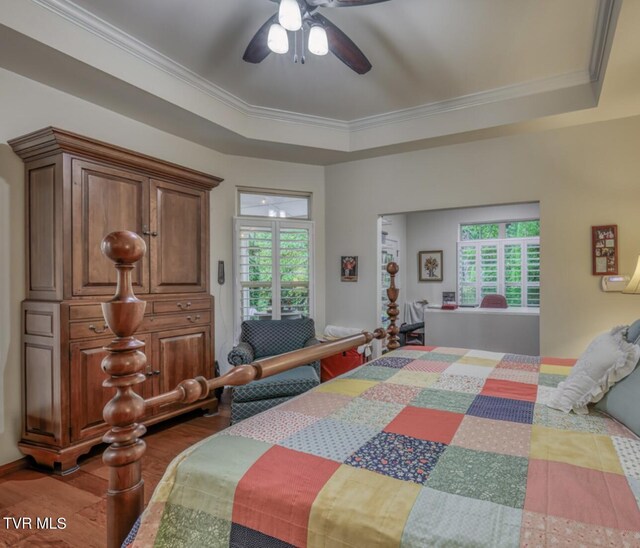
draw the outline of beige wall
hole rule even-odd
[[[313,192],[313,216],[316,221],[316,262],[318,266],[316,319],[320,329],[324,327],[324,168],[230,156],[224,155],[145,125],[7,71],[0,69],[0,407],[0,465],[22,457],[16,444],[20,436],[21,424],[20,321],[19,306],[25,295],[24,280],[24,180],[22,163],[6,144],[8,139],[51,125],[86,135],[219,176],[226,180],[211,193],[211,257],[213,266],[224,259],[227,269],[227,281],[223,287],[218,285],[216,268],[212,268],[212,292],[216,298],[216,351],[218,358],[224,357],[230,348],[233,321],[232,290],[232,219],[235,212],[235,187],[240,186],[256,186],[277,189],[294,189]]]
[[[493,139],[330,166],[326,171],[326,191],[327,323],[374,327],[376,320],[376,253],[377,245],[376,218],[378,214],[509,203],[540,202],[541,234],[541,352],[546,355],[577,356],[596,333],[618,324],[628,323],[640,317],[640,297],[601,292],[598,278],[591,275],[590,225],[617,223],[619,228],[620,270],[630,274],[640,253],[640,155],[638,151],[640,117],[551,131]],[[333,266],[345,252],[360,255],[360,278],[358,284],[341,284]]]

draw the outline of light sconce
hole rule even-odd
[[[320,56],[326,55],[329,51],[327,34],[324,28],[318,25],[311,27],[309,35],[308,48],[310,53]]]
[[[284,27],[279,24],[275,23],[270,26],[267,42],[269,49],[273,52],[279,54],[286,54],[289,50],[289,40],[287,32]]]
[[[297,0],[281,0],[279,8],[279,23],[285,29],[294,32],[299,30],[302,25],[302,15]]]

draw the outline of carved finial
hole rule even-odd
[[[103,240],[101,246],[102,253],[113,262],[117,264],[127,264],[132,265],[141,259],[144,255],[146,251],[146,243],[138,234],[128,231],[118,231],[108,234]]]
[[[142,351],[144,344],[133,336],[143,319],[146,303],[136,298],[133,291],[131,273],[135,263],[142,258],[146,250],[145,241],[133,232],[121,231],[110,233],[102,242],[102,253],[114,262],[117,273],[117,287],[115,297],[101,306],[108,326],[117,337],[105,348],[107,355],[102,362],[102,368],[108,376],[102,386],[116,389],[116,394],[106,405],[103,411],[104,420],[113,428],[102,437],[104,442],[112,444],[103,453],[103,462],[110,467],[109,488],[107,499],[107,524],[108,534],[107,543],[109,548],[120,546],[132,526],[136,516],[142,512],[144,497],[144,486],[142,478],[140,461],[145,451],[145,444],[140,438],[146,431],[145,427],[137,422],[144,414],[145,402],[134,390],[135,386],[145,381],[146,377],[142,372],[146,364],[146,356]]]
[[[390,324],[387,330],[388,335],[387,348],[390,350],[395,350],[400,346],[398,337],[399,329],[396,324],[397,318],[399,314],[399,308],[396,302],[399,295],[399,290],[395,285],[395,277],[399,270],[398,264],[394,262],[389,262],[386,269],[390,276],[390,285],[387,291],[387,297],[389,301],[389,304],[387,308],[387,313],[389,317]]]

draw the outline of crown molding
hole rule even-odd
[[[205,94],[249,118],[334,130],[349,133],[437,115],[452,111],[481,106],[581,85],[597,83],[601,80],[607,44],[613,22],[614,9],[622,0],[600,0],[589,67],[587,70],[558,75],[544,79],[511,85],[436,102],[352,120],[342,120],[253,105],[234,95],[111,24],[69,0],[30,0],[36,4],[67,20],[75,25]]]

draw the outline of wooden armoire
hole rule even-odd
[[[52,127],[14,139],[9,144],[26,165],[27,297],[22,306],[23,434],[19,446],[22,452],[33,457],[37,463],[65,474],[75,469],[78,457],[100,442],[106,429],[101,409],[114,393],[101,385],[106,376],[100,368],[105,346],[113,337],[103,319],[100,303],[113,297],[115,287],[115,268],[100,252],[102,237],[115,230],[132,230],[144,238],[148,251],[133,272],[135,292],[147,302],[144,322],[138,331],[148,357],[147,382],[138,385],[144,398],[173,389],[181,380],[201,375],[214,377],[214,308],[209,286],[209,193],[222,179]],[[216,409],[217,401],[213,398],[190,405],[148,409],[144,424],[152,424],[196,408]]]

